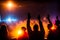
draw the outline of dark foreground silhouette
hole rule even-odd
[[[39,26],[40,30],[39,32],[38,29],[38,25],[36,23],[33,28],[35,30],[33,31],[31,30],[30,23],[31,16],[29,12],[28,14],[27,23],[27,29],[24,27],[21,28],[24,33],[25,34],[21,37],[19,37],[18,40],[46,40],[44,38],[45,33],[42,23],[40,16],[40,14],[37,18],[37,19],[39,23],[40,27]],[[47,39],[48,40],[60,40],[60,19],[59,21],[58,16],[56,16],[56,19],[55,24],[57,27],[58,28],[54,31],[51,30],[51,28],[53,25],[50,19],[50,15],[49,15],[46,17],[49,22],[49,24],[47,26],[48,30],[49,28],[49,33]],[[7,25],[3,24],[5,23],[0,23],[0,40],[17,40],[17,39],[9,39],[7,29]],[[26,31],[26,29],[28,31],[28,35]]]
[[[0,25],[0,40],[8,40],[8,38],[7,27],[4,25]]]
[[[49,22],[48,26],[49,32],[47,39],[50,40],[56,40],[56,37],[55,32],[52,31],[51,28],[53,25],[51,21],[50,20],[50,15],[48,15],[47,18]]]
[[[40,19],[40,16],[37,17],[39,18],[37,18],[39,22],[41,31],[38,31],[38,25],[36,23],[33,28],[34,30],[33,32],[31,29],[30,25],[30,21],[31,17],[29,12],[28,14],[28,18],[27,23],[27,28],[29,36],[29,40],[44,40],[44,32],[45,34],[44,29],[42,23]]]

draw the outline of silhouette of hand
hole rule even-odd
[[[50,17],[49,13],[47,16],[47,19],[51,18]]]
[[[29,12],[28,15],[28,19],[32,18],[31,17]]]
[[[56,16],[56,19],[58,19],[58,16]]]
[[[37,18],[38,18],[39,21],[40,19],[40,15],[39,14]]]

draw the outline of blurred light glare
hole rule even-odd
[[[16,9],[14,8],[18,5],[16,4],[12,1],[7,1],[6,4],[5,2],[3,6],[5,6],[3,7],[9,10],[11,10]]]
[[[54,28],[56,27],[51,27],[52,30],[56,29]]]
[[[0,21],[1,23],[1,18]]]
[[[12,21],[11,18],[8,18],[7,21],[10,22]]]
[[[1,15],[0,17],[0,23],[1,21]]]
[[[3,3],[2,4],[4,9],[7,10],[11,11],[17,9],[15,8],[19,8],[23,6],[15,2],[10,0],[11,1],[7,1]]]
[[[52,31],[56,30],[56,26],[55,28],[54,24],[51,28]]]
[[[8,3],[7,1],[6,7],[11,10],[11,9],[15,7],[14,6],[15,4],[13,2],[9,1]]]
[[[3,21],[11,23],[12,22],[16,22],[18,20],[10,17],[6,19]]]
[[[22,30],[18,30],[18,35],[24,34],[23,33],[23,31]]]
[[[12,8],[13,7],[13,3],[12,2],[8,2],[7,7]]]

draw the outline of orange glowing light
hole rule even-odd
[[[18,30],[18,35],[23,34],[23,31],[22,30]]]
[[[7,5],[7,7],[12,8],[13,7],[13,3],[12,2],[8,2]]]
[[[23,6],[11,0],[10,0],[8,1],[7,1],[1,4],[3,9],[5,10],[12,11],[13,11],[18,8],[22,7]]]
[[[17,3],[16,5],[13,1],[8,1],[4,3],[3,2],[3,7],[9,10],[12,10],[16,8],[17,7]]]
[[[10,34],[11,38],[17,38],[23,36],[23,31],[18,29],[13,30]]]
[[[51,30],[56,30],[56,27],[53,25],[51,28]]]
[[[56,28],[54,27],[50,28],[53,30]]]
[[[15,7],[15,4],[12,2],[10,1],[6,3],[6,7],[10,10]]]

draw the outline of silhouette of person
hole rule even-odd
[[[40,20],[40,16],[38,17],[39,23],[41,27],[41,31],[42,32],[38,31],[38,25],[36,23],[33,28],[34,30],[33,32],[31,29],[30,25],[30,21],[31,17],[29,12],[28,14],[28,18],[27,23],[27,27],[29,38],[29,40],[43,40],[44,38],[44,32],[43,28],[42,23]],[[41,22],[41,23],[40,24],[40,22]]]
[[[59,21],[58,16],[56,16],[56,23],[55,23],[58,28],[59,28],[60,24],[60,19]]]
[[[57,31],[58,37],[57,35],[57,40],[60,40],[60,19],[59,21],[58,16],[56,16],[56,21],[55,22],[57,23],[55,23],[57,27]]]
[[[28,40],[28,34],[25,27],[22,27],[21,29],[23,33],[22,36],[19,37],[18,40]]]
[[[56,36],[55,32],[52,31],[51,28],[53,25],[51,21],[50,20],[50,15],[48,15],[47,18],[49,22],[48,26],[49,32],[47,39],[50,40],[56,40]]]
[[[0,32],[0,40],[8,40],[8,38],[7,29],[5,25],[1,25]]]
[[[44,40],[45,31],[43,27],[43,26],[40,15],[38,15],[38,19],[40,27],[40,39],[43,40]]]

